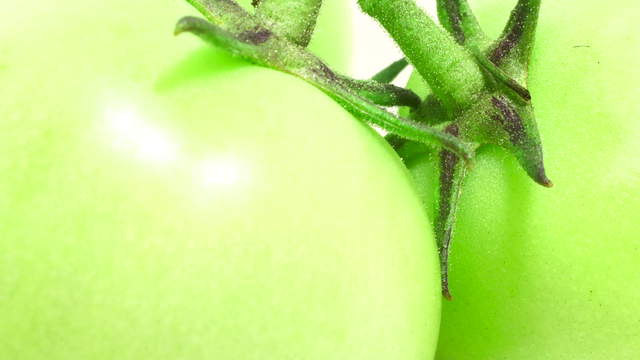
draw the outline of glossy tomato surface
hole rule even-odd
[[[434,356],[440,308],[436,252],[428,221],[406,171],[386,142],[317,90],[293,77],[248,65],[210,48],[191,36],[172,37],[172,26],[179,17],[194,12],[180,2],[112,0],[108,2],[1,3],[0,8],[0,230],[0,359],[38,360],[245,359],[422,359]],[[344,31],[340,4],[329,2],[324,16],[335,18],[327,33]],[[338,63],[346,59],[325,49],[325,56]]]
[[[551,189],[542,188],[528,179],[513,157],[496,148],[484,148],[463,189],[452,253],[450,280],[454,300],[444,304],[437,360],[595,360],[640,358],[640,236],[637,229],[640,218],[640,92],[640,33],[637,28],[637,2],[626,0],[608,4],[598,1],[573,0],[569,1],[543,1],[529,83],[544,148],[547,172],[556,186]],[[500,31],[516,1],[486,0],[471,2],[483,25],[495,36]],[[432,203],[434,169],[427,161],[412,166],[418,180],[430,179],[423,191],[425,198]]]

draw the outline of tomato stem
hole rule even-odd
[[[446,299],[451,300],[452,298],[449,288],[449,275],[448,277],[450,248],[455,224],[455,220],[463,182],[466,175],[467,169],[460,161],[456,155],[446,150],[441,150],[438,155],[439,165],[438,199],[436,209],[434,226],[435,230],[436,240],[438,244],[440,257],[442,293]],[[455,125],[450,125],[446,130],[454,136],[458,135],[459,128]]]
[[[431,20],[416,4],[413,0],[359,0],[358,2],[363,11],[373,17],[384,27],[419,73],[426,81],[448,111],[454,113],[467,108],[473,104],[477,94],[482,92],[486,85],[482,71],[471,54],[467,50],[457,43],[440,27]]]
[[[175,28],[174,34],[178,35],[185,32],[189,32],[194,34],[213,44],[218,47],[227,49],[234,54],[246,58],[257,58],[255,54],[260,48],[254,43],[258,41],[244,41],[234,34],[210,22],[200,18],[188,16],[180,19]]]
[[[428,146],[436,145],[450,150],[470,164],[473,160],[475,156],[475,147],[471,144],[460,140],[453,136],[435,128],[416,121],[398,116],[378,107],[366,100],[358,96],[348,89],[337,87],[330,85],[325,88],[325,84],[317,84],[318,87],[322,89],[356,117],[381,127],[386,130],[403,138],[421,143]]]
[[[438,16],[440,23],[454,38],[460,45],[471,44],[481,46],[489,42],[489,40],[481,28],[478,22],[470,8],[466,0],[437,0],[437,4]]]
[[[255,3],[256,9],[256,15],[268,25],[270,29],[292,42],[303,47],[307,46],[313,33],[322,2],[322,0],[298,0],[294,1],[288,0],[262,0]]]
[[[216,25],[226,29],[242,27],[247,27],[246,22],[253,20],[243,16],[245,10],[238,4],[234,1],[199,0],[185,0],[203,15],[204,15],[207,20]]]
[[[489,50],[489,58],[494,64],[499,65],[511,61],[518,65],[521,69],[526,71],[532,51],[539,12],[541,0],[519,0],[516,6],[511,13],[509,20],[501,35]]]
[[[388,106],[406,106],[415,108],[420,105],[421,101],[420,97],[410,90],[387,83],[374,80],[357,80],[344,76],[340,76],[341,81],[350,88],[356,91],[361,97],[368,99],[377,105]]]
[[[403,58],[399,60],[394,62],[382,70],[372,77],[372,81],[373,80],[384,83],[391,83],[408,65],[407,59],[403,57]]]
[[[515,100],[526,104],[530,103],[531,97],[529,90],[508,75],[505,71],[501,69],[488,59],[481,50],[474,46],[469,48],[476,58],[476,59],[483,69],[487,71],[500,83],[510,90],[516,95]]]
[[[230,26],[219,26],[201,19],[186,17],[180,20],[176,26],[176,33],[191,32],[205,41],[256,64],[274,69],[297,76],[310,83],[329,95],[357,118],[368,123],[377,125],[402,137],[428,145],[443,147],[455,153],[467,162],[471,162],[474,156],[475,147],[436,128],[395,115],[375,105],[377,104],[418,106],[421,101],[412,91],[373,80],[354,80],[337,73],[318,58],[302,47],[271,31],[258,16],[249,14],[232,1],[188,0],[198,4],[197,9],[210,18]],[[217,15],[227,10],[232,11],[224,16]],[[241,17],[240,20],[226,18]]]
[[[434,228],[440,251],[443,296],[450,298],[448,270],[450,246],[452,241],[456,214],[463,181],[475,157],[475,150],[483,144],[494,144],[504,148],[513,154],[530,177],[543,186],[552,186],[545,172],[541,143],[531,103],[531,95],[525,86],[528,63],[541,0],[519,0],[502,35],[492,44],[485,35],[465,0],[438,0],[438,14],[444,30],[433,22],[412,0],[358,0],[360,7],[383,26],[404,52],[405,58],[395,62],[368,80],[353,79],[336,72],[305,48],[313,30],[321,0],[255,0],[256,14],[249,14],[233,0],[187,0],[209,20],[188,17],[181,19],[176,26],[176,33],[189,32],[216,46],[256,64],[297,76],[324,92],[361,121],[377,125],[390,132],[387,139],[404,159],[429,150],[429,146],[437,146],[440,169],[439,187]],[[389,84],[410,62],[426,81],[432,92],[422,99],[411,90]],[[412,107],[409,118],[394,114],[379,106],[407,106]]]
[[[460,87],[454,79],[474,79],[475,75],[469,77],[463,72],[473,67],[462,66],[453,70],[452,62],[440,59],[436,53],[455,54],[454,47],[448,42],[437,37],[438,31],[423,17],[410,0],[360,1],[361,7],[372,16],[376,17],[398,43],[433,91],[409,115],[416,121],[445,129],[467,143],[478,145],[493,144],[505,148],[517,158],[522,167],[533,180],[544,186],[551,187],[552,183],[546,176],[543,160],[542,147],[531,103],[531,95],[526,88],[527,70],[541,0],[519,0],[502,35],[493,44],[485,35],[465,0],[439,0],[437,6],[440,21],[455,43],[471,56],[474,64],[482,71],[484,82],[482,88],[479,83]],[[450,298],[448,270],[449,255],[455,222],[455,215],[464,177],[469,169],[461,165],[455,155],[445,149],[438,152],[440,163],[439,191],[436,204],[435,233],[440,248],[443,296]],[[412,157],[429,150],[391,134],[386,137],[405,161],[411,161]],[[474,95],[469,103],[464,103],[465,96],[457,97],[462,101],[455,102],[455,94],[461,94],[460,89]],[[464,64],[469,58],[451,56],[455,64]],[[438,61],[440,66],[433,66],[423,59]],[[451,112],[451,97],[458,110]],[[418,39],[414,34],[429,34]]]

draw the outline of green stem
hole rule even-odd
[[[358,0],[363,11],[376,19],[385,28],[420,74],[425,79],[436,96],[440,99],[447,110],[451,113],[466,109],[474,103],[476,97],[485,87],[485,82],[481,70],[472,55],[456,42],[441,28],[437,25],[417,6],[413,0]]]
[[[380,127],[403,138],[424,144],[430,146],[436,145],[449,150],[464,159],[466,163],[471,163],[475,156],[475,149],[472,145],[462,141],[451,135],[437,129],[415,121],[395,115],[379,107],[355,94],[349,89],[331,82],[324,78],[318,78],[314,79],[310,76],[305,74],[300,74],[301,78],[305,79],[326,93],[333,98],[357,118]]]
[[[495,144],[506,149],[516,157],[522,167],[533,180],[544,186],[553,186],[545,172],[541,143],[526,83],[526,74],[541,0],[519,0],[501,37],[491,48],[465,0],[438,0],[439,17],[450,34],[437,25],[411,0],[358,0],[362,9],[380,22],[401,48],[407,57],[392,64],[369,80],[355,80],[335,72],[317,57],[305,49],[314,26],[321,0],[257,0],[253,2],[257,9],[255,15],[247,13],[234,0],[187,0],[205,15],[209,21],[191,17],[181,18],[176,27],[176,33],[190,32],[223,49],[257,64],[297,76],[324,92],[361,121],[379,126],[389,131],[388,140],[406,162],[430,150],[425,147],[436,145],[440,164],[440,175],[435,221],[435,234],[439,245],[443,295],[450,299],[448,277],[449,255],[462,184],[477,147],[484,144]],[[423,101],[412,91],[389,84],[410,62],[427,82],[432,91]],[[412,106],[411,118],[400,117],[378,106]]]
[[[251,25],[246,23],[246,21],[251,19],[243,15],[247,13],[242,7],[233,0],[185,0],[190,4],[214,24],[224,28],[230,28],[247,27]]]
[[[509,60],[516,62],[523,70],[527,69],[533,46],[541,0],[519,0],[516,6],[512,12],[509,20],[502,34],[490,50],[489,54],[489,58],[494,64],[499,65]]]
[[[189,32],[218,47],[228,49],[232,54],[262,65],[266,63],[259,62],[261,49],[257,44],[251,42],[246,39],[241,39],[234,34],[204,19],[195,17],[188,16],[179,20],[175,27],[174,34],[178,35],[185,32]]]
[[[446,150],[442,150],[439,154],[439,184],[437,202],[435,217],[435,236],[439,247],[441,270],[441,274],[442,292],[445,298],[451,299],[448,280],[449,260],[450,249],[455,223],[455,219],[463,181],[466,175],[467,169],[462,162],[458,159],[456,155]],[[447,128],[447,131],[455,135],[458,131],[456,125],[452,125]]]
[[[474,55],[479,64],[493,76],[499,83],[503,85],[516,95],[515,99],[520,102],[529,103],[531,99],[531,95],[528,89],[521,85],[514,79],[509,76],[506,72],[497,66],[486,57],[482,51],[475,47],[471,47],[470,50]]]
[[[290,41],[303,47],[307,46],[313,33],[322,2],[322,0],[262,0],[256,3],[256,13],[265,23],[269,24],[269,28]]]
[[[221,28],[202,19],[187,17],[180,20],[176,26],[176,33],[191,32],[208,42],[225,50],[238,55],[254,63],[295,75],[310,83],[329,95],[357,118],[362,121],[378,125],[389,131],[411,140],[429,145],[435,145],[443,147],[455,153],[466,161],[470,163],[474,156],[474,150],[473,146],[435,128],[397,116],[379,107],[357,94],[343,83],[344,77],[335,73],[318,58],[304,49],[283,39],[263,28],[253,28],[249,31],[243,30],[238,34]]]
[[[502,129],[503,133],[496,131],[490,140],[492,143],[500,145],[514,155],[522,167],[527,173],[532,180],[545,187],[552,187],[553,185],[547,176],[544,164],[542,146],[534,115],[532,105],[519,105],[512,102],[506,96],[493,96],[490,100],[494,112],[488,111],[487,112],[497,125]]]
[[[419,106],[421,102],[420,97],[410,90],[403,88],[394,85],[373,80],[357,80],[341,76],[340,79],[344,84],[355,91],[361,96],[369,100],[375,104],[383,106],[407,106],[415,108]]]
[[[449,121],[448,117],[445,110],[440,102],[433,94],[429,94],[422,102],[418,108],[412,110],[410,117],[428,125],[433,126]]]
[[[488,42],[489,40],[482,30],[478,22],[470,8],[466,0],[437,0],[438,17],[442,26],[450,33],[459,44],[463,45],[468,43],[472,43],[478,46]]]
[[[408,62],[406,58],[403,58],[397,61],[396,61],[385,68],[372,77],[372,81],[373,80],[384,83],[390,83],[408,66]]]

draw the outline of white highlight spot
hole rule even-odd
[[[178,156],[178,147],[177,143],[171,140],[168,133],[153,124],[143,116],[134,108],[130,106],[112,106],[107,108],[104,115],[109,128],[114,136],[113,141],[117,148],[131,153],[137,158],[144,161],[159,164],[166,164],[175,160]]]
[[[246,168],[237,160],[231,157],[220,157],[218,158],[208,159],[204,161],[199,168],[199,175],[203,184],[207,186],[214,186],[218,185],[227,186],[231,186],[236,184],[246,177]]]

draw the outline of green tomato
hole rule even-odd
[[[529,81],[544,147],[547,172],[556,186],[552,189],[542,188],[527,178],[512,156],[497,148],[483,148],[463,188],[452,252],[450,279],[454,300],[444,304],[440,341],[436,358],[440,360],[560,360],[640,359],[640,247],[637,226],[640,220],[640,130],[639,73],[640,35],[637,29],[637,2],[629,0],[620,1],[610,5],[599,1],[572,0],[568,1],[543,1]],[[486,0],[474,2],[483,26],[494,36],[499,33],[516,1]],[[433,204],[435,185],[434,166],[424,159],[410,165],[427,203]]]
[[[112,0],[108,2],[3,2],[0,6],[0,228],[0,359],[38,360],[245,359],[427,359],[434,355],[439,325],[440,302],[436,251],[428,221],[408,174],[390,147],[371,129],[357,121],[322,93],[295,77],[252,66],[209,47],[194,37],[171,37],[172,26],[180,16],[194,13],[189,7],[173,0]],[[341,46],[335,34],[325,56],[339,63],[344,56],[332,53]],[[347,3],[328,2],[326,12],[339,18]],[[340,21],[323,28],[324,34],[345,29]]]

